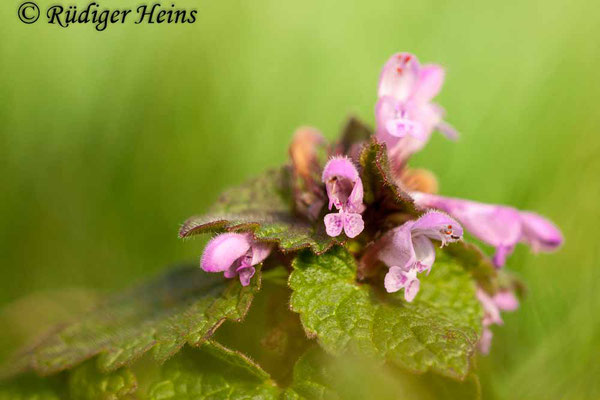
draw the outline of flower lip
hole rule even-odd
[[[397,266],[392,266],[387,274],[386,274],[384,282],[385,288],[388,293],[392,293],[404,289],[404,297],[407,302],[412,302],[419,291],[420,287],[420,282],[417,276],[417,270],[413,268],[412,270],[407,271]]]

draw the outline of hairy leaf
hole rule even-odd
[[[90,360],[60,375],[42,378],[31,375],[22,376],[0,386],[0,400],[48,399],[97,400],[155,399],[276,399],[280,391],[268,374],[254,362],[242,353],[230,349],[212,340],[208,340],[198,348],[185,348],[161,366],[149,357],[144,357],[130,368],[126,367],[105,374],[97,368],[97,359]]]
[[[289,283],[293,291],[291,302],[292,309],[300,314],[302,322],[308,334],[317,337],[320,344],[331,354],[338,355],[347,353],[365,355],[387,360],[405,369],[417,372],[434,371],[446,376],[463,379],[469,371],[470,360],[481,332],[481,308],[475,296],[475,286],[469,275],[459,264],[458,260],[440,251],[430,275],[421,279],[421,291],[412,303],[404,302],[401,293],[388,294],[367,284],[356,284],[356,264],[354,259],[344,248],[338,247],[320,257],[304,251],[295,259]]]
[[[411,197],[398,185],[398,181],[394,176],[390,168],[385,145],[373,139],[364,148],[360,157],[360,163],[362,167],[361,176],[364,185],[365,193],[364,199],[367,204],[374,208],[384,208],[376,206],[378,204],[397,211],[415,215],[420,213]]]
[[[112,371],[130,363],[151,349],[156,360],[163,361],[178,351],[184,344],[199,345],[212,335],[216,328],[226,320],[241,320],[246,314],[254,295],[260,287],[260,268],[249,286],[243,288],[237,280],[226,280],[216,274],[207,274],[196,267],[188,266],[170,270],[164,275],[148,283],[113,297],[75,322],[59,328],[31,348],[18,354],[4,373],[17,373],[30,368],[42,374],[49,374],[70,368],[79,363],[99,354],[98,365],[102,371]]]
[[[219,359],[229,365],[242,369],[256,378],[265,381],[269,381],[270,377],[268,373],[264,371],[261,367],[244,354],[226,347],[219,343],[213,340],[209,340],[203,344],[201,348],[203,352]]]
[[[149,383],[147,393],[142,393],[141,398],[152,400],[201,400],[205,399],[218,400],[247,399],[278,399],[280,391],[264,371],[256,373],[259,368],[248,359],[238,353],[228,351],[226,357],[214,356],[214,350],[207,352],[203,346],[200,351],[193,349],[187,349],[181,352],[161,366],[158,375]]]
[[[456,258],[461,260],[461,266],[471,274],[478,284],[491,293],[493,293],[497,290],[498,282],[498,274],[489,257],[482,252],[476,245],[462,241],[448,244],[445,250],[449,254]]]
[[[215,205],[211,208],[207,214],[193,217],[187,220],[180,230],[180,237],[185,238],[196,234],[208,232],[237,231],[252,231],[256,239],[277,243],[282,251],[287,252],[308,248],[317,253],[323,253],[339,241],[330,237],[326,233],[322,221],[317,221],[313,224],[302,218],[293,214],[293,203],[291,191],[291,178],[289,168],[284,167],[277,170],[271,170],[240,186],[229,190],[222,194]]]
[[[295,133],[289,148],[289,152],[291,163],[291,185],[296,214],[297,213],[311,221],[316,221],[322,209],[326,202],[327,196],[323,185],[321,181],[321,175],[323,167],[327,161],[329,150],[326,141],[317,129],[306,127],[300,127]]]
[[[135,393],[137,386],[137,380],[133,373],[126,367],[121,368],[111,373],[105,374],[98,370],[95,360],[91,360],[77,367],[69,373],[68,384],[69,394],[71,399],[86,400],[117,400],[122,399],[131,394]]]

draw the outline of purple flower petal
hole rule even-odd
[[[521,235],[521,224],[516,210],[508,207],[484,205],[480,203],[471,202],[465,203],[466,207],[457,208],[448,212],[457,217],[474,236],[487,243],[496,247],[499,257],[503,260],[507,255],[511,254]]]
[[[237,260],[246,255],[251,246],[250,235],[237,233],[224,233],[213,238],[206,246],[201,260],[201,268],[208,272],[223,272],[228,270]]]
[[[333,178],[345,178],[351,182],[355,182],[359,179],[359,175],[357,169],[349,158],[341,156],[342,157],[332,157],[328,162],[325,167],[323,171],[322,178],[323,182],[327,182],[329,180]]]
[[[435,129],[442,134],[447,138],[454,141],[458,140],[459,136],[458,132],[453,126],[448,123],[444,121],[441,121],[436,124]]]
[[[402,268],[394,266],[390,268],[384,279],[384,285],[387,292],[390,293],[396,292],[403,288],[407,280],[406,273]]]
[[[389,96],[382,97],[377,101],[375,111],[377,123],[377,129],[376,136],[379,141],[386,143],[388,151],[410,155],[424,147],[431,135],[435,126],[441,122],[441,115],[437,111],[442,109],[434,107],[430,104],[419,105],[410,101],[404,102],[400,102],[396,99]]]
[[[496,250],[492,258],[493,264],[497,267],[501,267],[505,265],[508,256],[510,256],[514,250],[514,246],[506,246],[498,245],[497,247],[496,245]]]
[[[500,311],[497,305],[494,301],[492,297],[487,294],[483,289],[477,287],[476,295],[482,306],[484,310],[483,325],[488,326],[492,324],[503,324],[503,322],[500,315]]]
[[[357,213],[343,213],[343,219],[344,231],[347,237],[352,238],[356,237],[363,231],[364,227],[364,222],[361,215]]]
[[[255,273],[255,269],[252,265],[248,267],[240,267],[237,271],[242,286],[248,286],[250,283],[251,278],[253,277]]]
[[[268,243],[260,242],[254,242],[252,246],[252,259],[251,257],[250,265],[254,266],[264,261],[269,255],[273,249],[273,245]]]
[[[440,65],[429,64],[423,66],[420,70],[417,84],[412,94],[412,99],[419,102],[428,102],[434,98],[441,90],[445,77],[445,71]]]
[[[405,270],[417,268],[418,272],[429,271],[435,259],[435,248],[429,239],[440,240],[444,244],[461,239],[463,232],[459,223],[447,215],[439,212],[428,212],[415,221],[409,221],[391,231],[381,239],[386,242],[381,248],[378,258],[389,266],[399,266]]]
[[[491,342],[493,337],[493,333],[489,327],[484,327],[478,346],[480,352],[485,355],[489,354],[489,353],[491,346]]]
[[[255,241],[249,233],[225,233],[217,236],[208,243],[204,251],[201,261],[201,268],[208,272],[223,272],[226,278],[233,278],[238,275],[243,286],[247,286],[255,272],[254,266],[260,263],[266,259],[272,250],[272,245]]]
[[[522,225],[522,235],[521,240],[529,244],[534,252],[544,251],[547,252],[555,250],[562,245],[564,238],[559,228],[550,221],[536,213],[530,212],[520,212],[520,214]]]
[[[417,273],[416,269],[413,269],[408,272],[399,267],[395,266],[390,268],[384,279],[384,285],[388,293],[396,292],[404,288],[405,290],[404,294],[406,301],[411,302],[413,301],[420,288],[420,283],[417,277]]]
[[[462,237],[462,227],[454,220],[447,215],[437,212],[429,212],[415,221],[409,221],[387,233],[381,240],[381,248],[377,257],[391,268],[385,279],[385,284],[387,292],[397,291],[400,286],[405,288],[405,297],[408,301],[412,301],[418,292],[420,284],[416,277],[417,273],[425,272],[429,273],[435,260],[435,248],[430,239],[440,240],[443,244],[458,240]],[[409,276],[414,278],[409,284],[406,280]]]
[[[415,267],[419,273],[427,271],[428,275],[436,258],[435,249],[433,244],[429,238],[425,236],[418,236],[412,238],[413,247],[415,255],[416,262]]]
[[[388,151],[395,147],[399,140],[399,137],[389,133],[387,122],[395,119],[397,115],[397,108],[399,107],[399,103],[391,96],[385,96],[378,99],[375,108],[375,113],[377,124],[376,136],[379,141],[386,144]]]
[[[364,191],[362,181],[359,177],[349,197],[346,207],[342,208],[346,211],[352,213],[361,213],[364,211],[365,207],[363,203]]]
[[[407,100],[412,94],[419,79],[420,66],[417,57],[409,53],[400,53],[392,55],[383,67],[379,82],[378,97],[387,96],[392,96],[400,100]]]
[[[410,221],[394,229],[381,239],[386,242],[377,257],[388,266],[398,266],[406,271],[409,270],[416,259],[416,257],[412,240],[411,228],[414,222]]]
[[[240,262],[235,262],[226,270],[224,272],[224,277],[229,279],[233,278],[237,276],[237,269],[240,268]]]
[[[421,67],[413,54],[401,53],[392,56],[385,64],[381,74],[378,92],[378,99],[375,109],[377,128],[376,136],[379,141],[386,143],[390,158],[400,166],[411,155],[423,148],[436,128],[442,133],[450,138],[455,139],[459,134],[449,125],[443,122],[444,109],[430,101],[439,93],[443,83],[445,74],[443,68],[437,65],[428,65]]]
[[[446,214],[438,212],[428,212],[419,218],[412,227],[412,232],[413,236],[423,235],[431,239],[442,241],[442,246],[456,241],[461,239],[463,235],[463,230],[460,224],[455,220]]]
[[[439,209],[447,212],[459,220],[469,232],[479,239],[492,246],[496,247],[497,253],[495,257],[496,266],[502,266],[507,255],[511,254],[521,235],[521,226],[519,214],[516,210],[509,207],[485,204],[472,201],[457,199],[422,193],[412,193],[412,197],[418,206]]]
[[[339,210],[348,206],[349,199],[353,196],[352,201],[356,201],[359,196],[362,204],[362,182],[360,188],[356,189],[359,193],[353,193],[357,185],[360,180],[358,172],[351,160],[345,157],[333,157],[326,165],[323,171],[322,180],[325,184],[329,200],[329,210],[334,206]]]
[[[483,328],[483,333],[479,343],[479,349],[484,354],[488,354],[491,346],[492,334],[490,326],[494,324],[503,324],[500,314],[500,310],[507,311],[512,311],[519,307],[518,300],[512,292],[508,290],[502,290],[496,293],[493,297],[489,295],[482,289],[478,287],[476,293],[476,295],[484,310],[484,316],[482,320]]]
[[[531,245],[534,251],[550,251],[555,249],[562,243],[563,239],[561,232],[556,226],[546,219],[532,212],[520,212],[511,207],[487,204],[471,201],[417,192],[410,193],[418,207],[435,208],[447,212],[460,221],[469,232],[482,241],[496,248],[496,252],[493,258],[495,265],[499,267],[504,265],[507,257],[513,252],[515,245],[519,242],[525,242]]]
[[[343,213],[337,212],[339,213],[332,213],[325,215],[324,220],[325,225],[327,234],[332,237],[336,237],[340,235],[344,227]]]
[[[403,117],[399,117],[399,118],[387,120],[385,127],[388,133],[393,136],[399,138],[403,138],[409,136],[423,141],[428,139],[426,133],[425,135],[425,130],[420,122],[409,119]]]
[[[414,271],[414,278],[413,275],[410,275],[413,279],[410,279],[405,287],[405,294],[404,294],[406,302],[412,302],[418,293],[420,289],[420,282],[416,276],[416,270],[411,270]],[[411,274],[410,272],[408,273]]]
[[[494,295],[493,300],[499,309],[503,311],[513,311],[517,309],[519,305],[519,301],[518,300],[512,291],[508,290],[500,290]]]
[[[364,211],[363,197],[364,193],[363,185],[357,170],[351,160],[345,157],[333,157],[326,165],[323,172],[322,179],[326,186],[327,193],[329,198],[329,210],[334,206],[340,213],[332,213],[325,216],[324,220],[327,234],[333,237],[338,236],[344,230],[348,237],[353,238],[360,234],[364,228],[364,223],[360,214]]]

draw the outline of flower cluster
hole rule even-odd
[[[311,224],[323,224],[313,229],[323,229],[331,238],[352,239],[361,246],[373,249],[375,264],[388,267],[382,283],[388,293],[404,290],[405,301],[412,302],[420,290],[419,274],[431,272],[436,256],[435,241],[441,246],[461,240],[464,231],[496,249],[491,261],[498,268],[502,268],[518,242],[528,244],[534,252],[555,250],[564,242],[561,232],[552,222],[535,213],[506,206],[488,204],[436,195],[437,183],[431,172],[407,168],[408,158],[426,145],[432,133],[437,130],[453,141],[459,137],[457,131],[443,120],[444,109],[431,101],[440,91],[444,81],[444,68],[431,64],[421,65],[416,56],[406,53],[394,54],[385,64],[379,80],[377,104],[375,108],[376,128],[374,141],[385,144],[388,159],[392,166],[393,184],[407,193],[419,212],[398,214],[392,226],[381,224],[392,211],[388,210],[385,202],[365,202],[365,189],[361,177],[364,172],[358,162],[360,149],[366,140],[327,147],[325,139],[313,128],[302,128],[297,131],[290,149],[294,199],[295,216]],[[272,250],[272,245],[255,240],[250,233],[223,233],[208,242],[200,266],[207,272],[223,272],[226,278],[238,277],[245,287],[255,273],[255,266],[263,261]],[[514,310],[519,304],[511,290],[503,289],[492,295],[478,288],[477,296],[485,311],[484,332],[480,345],[482,351],[488,351],[492,335],[489,326],[501,323],[500,310]],[[319,160],[319,150],[323,150],[327,156]]]

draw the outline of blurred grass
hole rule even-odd
[[[17,1],[5,2],[0,9],[0,184],[0,305],[41,290],[80,287],[109,290],[127,286],[170,263],[200,256],[202,241],[180,242],[176,230],[185,217],[203,211],[222,190],[286,159],[291,132],[300,124],[315,125],[332,139],[350,111],[372,123],[377,77],[382,64],[393,51],[413,51],[424,61],[436,61],[447,67],[447,83],[438,101],[448,110],[448,118],[463,134],[456,145],[436,136],[412,164],[431,168],[440,179],[442,193],[537,210],[555,220],[564,229],[566,244],[558,254],[534,257],[521,247],[509,263],[527,282],[531,292],[517,313],[505,315],[505,326],[495,329],[493,354],[480,360],[485,399],[594,399],[600,397],[599,366],[595,359],[600,349],[600,301],[597,236],[600,192],[599,78],[600,7],[588,0],[478,2],[452,1],[401,1],[353,2],[323,1],[283,2],[278,0],[181,2],[177,6],[199,8],[198,22],[193,25],[116,25],[101,33],[86,25],[64,29],[44,24],[22,25],[16,17]],[[136,7],[136,1],[102,1],[102,6]],[[51,2],[39,1],[42,10]]]

